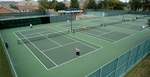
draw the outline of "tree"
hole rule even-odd
[[[116,2],[114,6],[114,9],[117,10],[123,10],[124,8],[123,3],[121,2]]]
[[[135,10],[136,11],[137,9],[138,11],[141,6],[141,0],[130,0],[129,2],[131,9],[131,10]]]
[[[40,5],[41,5],[45,8],[48,3],[48,0],[38,0],[39,4]]]
[[[104,4],[104,1],[99,1],[98,5],[97,6],[98,9],[101,9],[103,4]]]
[[[106,9],[105,5],[103,3],[101,9]]]
[[[130,5],[128,3],[127,7],[128,11],[130,9]]]
[[[150,20],[149,18],[147,24],[149,28],[150,30]]]
[[[73,8],[79,8],[79,5],[78,0],[72,0],[72,3],[71,1],[72,7]],[[71,5],[70,6],[71,9]]]
[[[38,9],[34,9],[34,11],[37,11],[35,12],[40,11],[45,11],[45,10],[44,6],[40,5],[39,4]]]
[[[144,11],[148,10],[149,12],[150,8],[150,4],[149,0],[142,0],[142,4],[143,10]]]
[[[84,9],[87,9],[88,1],[89,0],[86,0],[84,4]]]
[[[96,4],[94,0],[89,0],[87,7],[89,9],[96,9]]]
[[[56,0],[52,0],[51,5],[51,9],[55,9],[56,6],[58,2]]]
[[[64,3],[61,2],[57,3],[57,4],[55,8],[56,11],[60,10],[64,10],[66,7]]]

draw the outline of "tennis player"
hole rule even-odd
[[[85,28],[85,24],[83,30],[83,31],[87,30]]]
[[[142,30],[146,27],[143,25],[142,28]]]
[[[117,18],[118,20],[118,15]]]
[[[75,33],[75,29],[73,27],[73,33]]]
[[[124,19],[124,23],[125,21],[127,19]]]
[[[134,21],[134,17],[132,20]]]
[[[30,24],[30,28],[32,28],[32,24]]]
[[[76,48],[76,57],[80,57],[80,51],[78,45]]]
[[[69,25],[69,20],[67,20],[67,21]]]
[[[146,13],[145,17],[149,16],[147,15]]]
[[[132,20],[133,19],[130,19],[130,23]]]
[[[133,19],[136,20],[136,17]]]

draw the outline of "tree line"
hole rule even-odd
[[[150,3],[149,0],[129,0],[129,3],[125,2],[127,3],[124,3],[118,0],[108,0],[100,1],[97,3],[96,4],[95,0],[85,0],[84,5],[84,9],[107,9],[120,10],[124,10],[124,7],[126,7],[131,10],[141,10],[145,11],[146,10],[150,10],[150,5],[149,7]],[[39,4],[39,5],[38,9],[35,9],[35,11],[45,11],[45,9],[53,9],[57,11],[59,10],[70,9],[71,7],[73,8],[77,8],[81,9],[79,8],[79,4],[78,0],[72,0],[71,4],[70,2],[70,7],[66,7],[65,3],[61,2],[59,2],[56,0],[49,1],[47,0],[38,0]]]

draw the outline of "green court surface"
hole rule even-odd
[[[9,48],[8,50],[10,57],[12,61],[18,77],[84,77],[95,70],[112,60],[142,42],[150,38],[150,31],[148,28],[142,29],[142,25],[148,26],[146,24],[148,18],[139,19],[134,21],[135,22],[131,21],[123,22],[115,24],[103,26],[100,25],[100,23],[111,22],[121,21],[121,19],[118,19],[112,20],[112,18],[116,18],[116,16],[111,16],[109,17],[97,18],[91,19],[87,19],[72,21],[72,28],[76,28],[75,29],[76,32],[74,34],[70,32],[71,26],[70,28],[71,22],[63,22],[51,23],[47,24],[33,25],[33,26],[32,30],[29,26],[24,27],[20,27],[8,29],[0,30],[0,32],[5,42],[9,43]],[[80,53],[81,57],[76,57],[76,49],[77,45],[81,51]],[[86,31],[82,31],[84,24],[86,27]],[[100,19],[103,22],[99,22]],[[144,23],[139,23],[139,22],[143,22]]]
[[[43,28],[32,30],[23,31],[15,32],[15,35],[20,39],[21,37],[22,41],[21,42],[28,47],[30,51],[33,52],[43,65],[47,70],[49,70],[58,66],[65,63],[73,60],[76,59],[75,50],[74,46],[75,47],[77,46],[81,47],[80,50],[85,51],[80,53],[81,56],[86,55],[88,53],[92,52],[101,48],[101,47],[85,41],[65,34],[61,35],[61,33],[56,33],[57,31],[53,29],[46,27],[44,28]],[[52,33],[48,35],[49,37],[45,36],[49,33]],[[37,52],[41,52],[41,54],[39,53]],[[36,51],[34,50],[35,48],[36,50]],[[45,57],[45,59],[42,58]],[[44,57],[41,57],[42,56]],[[48,61],[45,61],[46,60]]]
[[[111,26],[115,26],[116,27],[128,29],[138,31],[142,31],[148,28],[142,29],[143,25],[146,26],[147,20],[138,19],[138,20],[133,21],[135,22],[131,21],[125,22],[111,25]]]

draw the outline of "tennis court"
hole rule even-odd
[[[138,19],[133,22],[134,21],[120,23],[110,25],[110,26],[114,26],[115,27],[128,29],[136,31],[142,31],[149,28],[147,28],[147,27],[143,29],[142,28],[144,24],[146,27],[147,19],[147,18],[143,19]]]
[[[80,55],[83,56],[90,53],[95,51],[101,48],[103,47],[101,47],[96,45],[85,41],[71,36],[67,35],[69,31],[67,30],[59,32],[56,31],[56,30],[46,27],[44,28],[35,29],[24,31],[13,32],[15,33],[15,34],[18,38],[19,39],[18,42],[19,45],[24,44],[35,56],[46,69],[49,70],[71,61],[75,59],[76,59],[76,52],[75,48],[78,46],[81,47],[81,51]]]
[[[111,29],[107,29],[104,27],[99,26],[101,25],[96,25],[92,26],[85,24],[87,25],[79,23],[74,23],[73,26],[74,29],[75,27],[75,32],[77,32],[81,31],[83,32],[79,32],[85,35],[87,35],[91,37],[95,37],[93,38],[104,40],[109,42],[114,43],[126,38],[131,36],[135,34],[132,33],[120,31],[116,31]],[[66,24],[64,25],[60,25],[60,27],[68,29],[70,29],[70,25],[69,27],[70,24]],[[86,31],[83,31],[83,25],[84,26],[86,26]]]
[[[92,19],[84,22],[89,22],[97,24],[109,23],[116,22],[121,22],[121,18],[123,17],[120,17],[120,19],[117,19],[117,16],[116,18],[112,17],[114,18],[106,18],[96,19]]]
[[[142,26],[142,24],[145,24],[148,18],[139,19],[133,22],[128,21],[124,22],[121,22],[122,18],[122,16],[121,16],[117,19],[116,20],[117,16],[109,16],[107,17],[90,19],[74,20],[72,22],[72,28],[75,28],[75,32],[74,34],[70,32],[71,26],[71,22],[68,23],[67,21],[62,22],[52,23],[33,25],[33,26],[32,30],[29,26],[30,25],[14,28],[4,29],[0,31],[5,42],[9,44],[8,54],[9,53],[14,67],[18,77],[84,77],[91,73],[95,70],[103,66],[124,53],[128,51],[134,47],[140,44],[143,49],[145,45],[150,42],[144,42],[144,45],[142,42],[150,38],[149,31],[148,27],[147,29],[141,30]],[[81,57],[76,57],[76,49],[74,49],[78,46],[81,51],[80,53]],[[115,67],[111,65],[108,69],[106,67],[106,71],[113,67],[114,69]],[[83,31],[83,26],[85,26],[87,31]],[[106,24],[106,26],[101,26],[101,24]],[[133,53],[135,53],[138,49],[137,50],[133,50]],[[122,68],[118,69],[122,71]],[[119,77],[122,73],[118,75]],[[145,50],[148,51],[148,49]],[[139,22],[144,22],[142,23]],[[130,61],[133,62],[135,61]],[[104,73],[106,72],[101,72]]]

